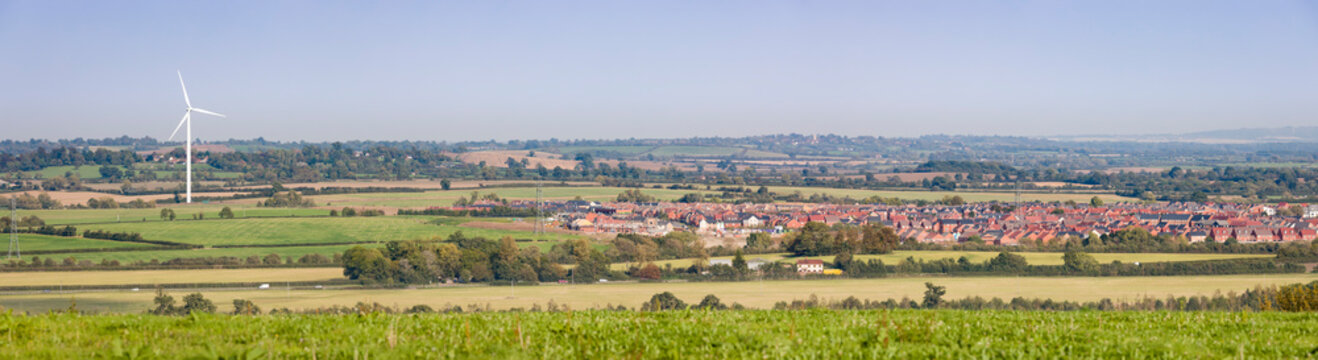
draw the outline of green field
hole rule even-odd
[[[1266,254],[1209,254],[1187,253],[1090,253],[1099,263],[1109,263],[1113,261],[1120,261],[1124,263],[1143,262],[1143,263],[1233,259],[1242,258],[1268,258],[1274,256]],[[888,265],[896,265],[910,256],[918,260],[930,261],[942,259],[958,259],[963,256],[973,263],[983,263],[997,256],[1000,252],[984,251],[959,251],[921,250],[919,251],[897,251],[887,254],[864,254],[852,256],[857,260],[879,259]],[[1030,265],[1062,265],[1063,253],[1053,252],[1015,252],[1024,257]],[[748,260],[756,260],[793,262],[799,259],[817,259],[829,262],[834,261],[834,256],[789,257],[787,253],[773,253],[771,254],[748,254],[743,257]],[[690,267],[695,259],[655,260],[657,266]],[[633,263],[619,263],[612,266],[615,270],[626,270]],[[732,256],[718,256],[710,259],[732,259]]]
[[[709,146],[689,146],[675,145],[673,146],[661,146],[647,153],[657,156],[725,156],[739,154],[746,149],[735,147]]]
[[[224,245],[289,245],[358,242],[382,242],[396,240],[428,240],[446,237],[461,230],[467,236],[497,239],[507,235],[517,238],[556,240],[581,237],[572,235],[553,233],[537,236],[525,231],[472,228],[453,224],[438,225],[431,223],[436,217],[422,216],[381,216],[377,217],[319,217],[220,219],[192,221],[113,223],[84,225],[79,228],[119,232],[140,233],[145,239],[175,242],[207,246]],[[474,219],[468,218],[457,222],[466,222]],[[481,221],[499,221],[499,218]]]
[[[947,196],[961,196],[966,202],[988,202],[992,201],[1005,202],[1014,201],[1015,193],[1007,192],[944,191],[921,191],[875,190],[805,187],[804,187],[768,186],[770,191],[780,194],[791,194],[798,191],[805,196],[817,193],[840,197],[850,197],[859,200],[872,196],[878,196],[886,198],[897,198],[905,200],[920,200],[935,201],[940,200]],[[1063,202],[1069,200],[1086,203],[1093,197],[1097,196],[1104,201],[1109,203],[1138,201],[1138,199],[1110,194],[1082,193],[1039,193],[1021,192],[1021,201]]]
[[[50,257],[58,260],[70,257],[79,260],[91,260],[98,263],[102,260],[115,260],[123,264],[130,264],[137,261],[148,262],[153,259],[163,261],[179,258],[222,257],[230,257],[245,258],[252,255],[263,256],[270,254],[277,254],[283,257],[291,257],[296,260],[302,256],[315,253],[330,257],[334,254],[341,254],[349,248],[356,245],[321,245],[317,246],[258,247],[186,249],[174,250],[128,251],[114,251],[37,255],[43,258]],[[378,247],[382,244],[360,244],[365,247]]]
[[[260,316],[205,315],[180,318],[144,315],[98,315],[57,314],[38,316],[0,315],[0,328],[11,340],[0,344],[0,356],[18,359],[72,358],[363,358],[494,358],[509,359],[718,358],[772,359],[875,358],[1306,358],[1318,341],[1318,316],[1312,313],[1137,312],[1041,312],[922,310],[870,311],[673,311],[653,313],[603,311],[347,316],[302,315]]]
[[[43,168],[41,170],[25,172],[25,175],[30,177],[34,176],[43,179],[48,179],[64,175],[70,172],[85,180],[90,179],[98,179],[102,177],[99,171],[102,165],[89,165],[77,166],[70,165],[66,166],[54,166]],[[113,167],[117,167],[122,170],[123,166],[111,165]]]
[[[309,254],[320,254],[330,258],[335,254],[341,254],[353,246],[374,247],[380,247],[384,244],[369,244],[292,246],[270,247],[203,248],[199,249],[173,250],[131,251],[114,251],[35,255],[43,258],[50,257],[58,260],[71,257],[77,260],[91,260],[98,263],[102,260],[115,260],[123,264],[128,264],[138,261],[144,261],[148,262],[153,259],[163,261],[178,258],[220,257],[230,257],[245,258],[253,255],[264,256],[271,254],[276,254],[284,258],[291,257],[295,260]],[[520,247],[535,246],[545,253],[558,241],[546,240],[531,242],[517,242]],[[31,256],[27,256],[24,260],[30,260]]]
[[[441,190],[418,193],[366,193],[310,196],[319,204],[330,206],[363,206],[420,208],[435,206],[449,206],[459,198],[469,197],[474,190],[482,195],[492,193],[502,198],[513,200],[535,200],[535,187],[509,187],[504,188],[453,190],[445,191]],[[616,200],[618,194],[631,189],[616,187],[543,187],[543,195],[546,200],[571,200],[578,196],[585,200],[601,202]],[[654,196],[661,200],[675,200],[689,193],[702,193],[706,191],[657,189],[640,189],[645,194]]]
[[[1238,293],[1256,287],[1310,282],[1318,279],[1318,274],[1122,277],[902,277],[874,279],[791,280],[728,282],[615,283],[582,285],[543,284],[536,286],[487,286],[483,285],[412,289],[255,291],[202,290],[206,297],[220,304],[228,304],[234,299],[250,299],[263,308],[287,307],[294,309],[311,309],[366,301],[405,307],[421,304],[433,306],[481,304],[495,309],[526,308],[551,301],[578,309],[598,308],[610,305],[638,306],[656,293],[669,291],[684,299],[699,299],[707,294],[716,294],[726,303],[739,303],[752,308],[770,308],[778,301],[802,300],[814,295],[825,300],[841,300],[850,296],[866,299],[920,299],[925,290],[924,283],[930,281],[947,287],[947,299],[956,299],[973,296],[1011,298],[1018,297],[1076,301],[1095,301],[1105,298],[1133,301],[1140,298]],[[141,312],[150,306],[153,294],[142,292],[103,292],[0,295],[0,306],[26,311],[41,312],[69,307],[70,299],[75,299],[79,307],[87,310],[117,312]]]
[[[176,211],[176,219],[185,220],[190,219],[195,214],[203,214],[208,219],[219,219],[218,213],[225,206],[198,203],[190,205],[177,204],[161,205],[157,208],[141,209],[74,209],[52,210],[21,210],[19,216],[37,215],[48,224],[56,225],[117,222],[161,222],[160,212],[164,207]],[[327,216],[330,210],[320,209],[286,208],[259,208],[248,205],[230,205],[236,217],[274,217],[297,216]],[[257,201],[252,198],[251,202]]]
[[[522,232],[478,229],[450,225],[446,226],[430,224],[431,217],[384,216],[378,217],[252,218],[248,219],[103,224],[82,226],[88,229],[95,229],[116,232],[140,232],[147,240],[159,240],[209,246],[218,245],[282,245],[357,242],[381,242],[395,240],[425,240],[445,237],[459,230],[470,236],[482,236],[496,239],[505,235],[520,236]],[[547,234],[546,238],[567,237],[560,234]],[[530,238],[530,233],[525,233],[525,237]]]
[[[66,237],[35,234],[18,234],[17,237],[19,242],[20,250],[25,251],[38,251],[61,250],[84,249],[124,249],[150,247],[155,245],[140,243],[136,243],[94,239],[89,239],[78,237]],[[7,233],[3,238],[8,239]]]

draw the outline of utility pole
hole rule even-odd
[[[10,200],[11,209],[10,224],[10,242],[8,252],[8,257],[12,258],[16,256],[21,259],[21,252],[16,234],[17,223],[16,212],[16,199],[11,197]]]
[[[1017,173],[1015,177],[1014,205],[1014,207],[1018,209],[1020,206],[1021,199],[1020,186],[1020,178],[1021,174]],[[1013,153],[1011,157],[1011,162],[1010,166],[1014,169],[1015,168],[1014,157]]]
[[[537,181],[536,188],[535,213],[535,221],[533,230],[533,234],[539,236],[543,236],[545,232],[545,225],[543,217],[543,202],[542,181]]]

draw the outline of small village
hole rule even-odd
[[[1278,209],[1295,208],[1295,204],[1269,205],[1197,203],[1124,203],[1105,206],[1023,203],[1016,207],[995,203],[917,206],[807,204],[637,203],[575,201],[542,202],[542,211],[552,216],[554,226],[587,233],[631,233],[658,236],[674,231],[691,231],[703,236],[724,237],[742,237],[757,232],[777,234],[790,232],[812,222],[861,225],[880,224],[893,228],[901,238],[918,242],[951,244],[976,239],[992,245],[1019,245],[1023,241],[1045,244],[1071,237],[1084,239],[1132,227],[1143,228],[1152,234],[1184,237],[1190,242],[1234,240],[1243,243],[1313,240],[1318,236],[1318,205],[1299,204],[1300,215],[1280,216]],[[453,209],[477,211],[494,207],[495,203],[486,202]],[[508,205],[516,208],[534,208],[535,202],[515,201]]]

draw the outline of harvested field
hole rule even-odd
[[[527,157],[529,151],[515,150],[492,150],[490,151],[480,151],[457,154],[457,158],[463,162],[475,164],[484,161],[487,166],[505,168],[507,159],[512,158],[516,161],[526,160],[529,164],[528,168],[534,168],[541,164],[550,169],[560,167],[564,169],[573,169],[579,164],[576,160],[564,159],[562,154],[549,153],[537,151],[534,157]],[[626,162],[628,166],[648,170],[661,170],[669,165],[677,166],[684,170],[694,170],[694,168],[686,169],[682,163],[676,163],[636,160],[623,161],[602,159],[596,159],[595,162],[599,164],[608,164],[615,167],[622,162]]]
[[[277,268],[178,270],[127,270],[105,271],[86,271],[0,272],[0,283],[5,286],[74,285],[105,285],[195,283],[229,283],[250,282],[317,281],[344,279],[342,267],[324,267],[322,268]]]
[[[671,291],[680,298],[695,301],[708,294],[715,294],[725,303],[739,303],[752,308],[770,308],[778,301],[804,300],[813,295],[826,300],[840,300],[850,296],[874,300],[907,298],[920,299],[928,281],[948,288],[945,298],[956,299],[974,296],[1008,298],[1019,297],[1077,301],[1096,301],[1103,298],[1131,300],[1147,297],[1164,298],[1169,295],[1184,296],[1234,292],[1239,293],[1256,286],[1270,286],[1314,281],[1318,274],[1280,274],[1274,275],[1184,276],[1095,278],[1091,277],[909,277],[874,279],[798,280],[775,280],[736,282],[615,283],[588,285],[561,285],[517,286],[515,298],[508,286],[458,286],[422,289],[247,291],[201,290],[205,297],[219,304],[229,304],[234,299],[249,299],[263,308],[311,309],[339,305],[350,305],[363,301],[403,307],[424,304],[437,308],[450,305],[488,304],[492,309],[527,308],[552,301],[578,310],[619,304],[637,307],[656,293]],[[100,292],[76,294],[79,310],[140,313],[149,308],[154,294],[148,291],[133,292]],[[68,308],[71,294],[0,295],[0,306],[25,311],[43,311]]]
[[[536,152],[535,157],[527,157],[529,151],[521,150],[491,150],[489,151],[480,151],[461,153],[456,158],[466,163],[476,164],[484,161],[487,166],[496,167],[507,167],[506,161],[509,157],[519,162],[524,159],[529,162],[528,168],[534,168],[541,164],[549,169],[560,167],[564,169],[573,169],[579,162],[569,159],[562,159],[562,155],[558,154],[541,152]]]

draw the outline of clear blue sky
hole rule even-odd
[[[230,119],[196,118],[194,134],[203,139],[256,138],[285,140],[396,139],[437,140],[731,136],[789,132],[905,136],[933,133],[1033,135],[1085,133],[1155,133],[1227,128],[1318,125],[1318,3],[1275,1],[800,1],[517,1],[405,2],[4,1],[0,2],[0,139],[138,136],[167,137],[184,110],[174,70],[182,70],[195,105],[230,115]]]

